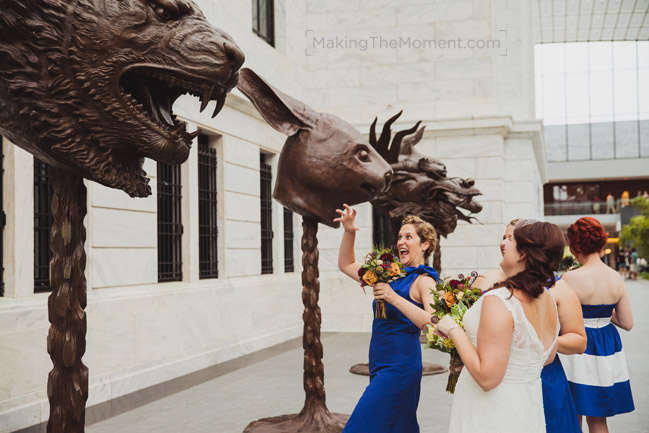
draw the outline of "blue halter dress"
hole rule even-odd
[[[606,417],[633,411],[634,407],[629,378],[628,370],[619,333],[615,325],[611,321],[612,314],[615,304],[604,304],[600,305],[582,305],[584,321],[587,338],[587,347],[583,355],[562,355],[561,359],[572,393],[578,414],[595,417]]]
[[[419,433],[419,428],[416,415],[420,394],[420,387],[422,375],[422,367],[421,344],[419,340],[420,329],[395,307],[385,303],[386,319],[374,319],[369,352],[370,383],[365,390],[342,433]],[[407,267],[403,269],[408,275],[389,284],[398,295],[423,309],[422,305],[411,299],[409,293],[411,285],[419,275],[428,275],[437,280],[439,275],[432,267],[421,265],[417,267]],[[375,301],[372,308],[376,309]]]
[[[546,423],[546,433],[581,433],[581,427],[578,421],[578,417],[568,381],[558,354],[554,357],[554,361],[543,368],[541,373],[544,411]]]

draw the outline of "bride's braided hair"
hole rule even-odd
[[[492,288],[507,287],[513,295],[513,289],[521,290],[531,297],[536,298],[542,294],[546,287],[552,287],[555,282],[554,272],[556,271],[563,256],[565,244],[563,232],[555,225],[545,222],[530,222],[522,219],[515,227],[513,236],[516,241],[518,251],[524,255],[525,270],[502,281],[495,284]]]

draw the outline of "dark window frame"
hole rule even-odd
[[[295,272],[294,259],[294,241],[293,218],[293,212],[285,207],[283,208],[284,238],[284,272],[286,273]]]
[[[198,138],[198,166],[199,216],[199,279],[218,278],[218,216],[217,207],[218,203],[217,184],[217,170],[218,160],[215,148],[209,144],[209,136],[201,134]]]
[[[182,214],[182,194],[181,171],[180,165],[170,165],[162,163],[157,163],[157,190],[158,211],[157,215],[158,233],[158,282],[181,281],[183,277],[182,266],[182,238],[183,230],[181,212]]]
[[[274,0],[252,0],[252,29],[255,34],[270,45],[274,47],[275,45],[274,7]]]
[[[34,269],[34,293],[51,292],[51,288],[49,271],[52,254],[49,240],[51,227],[53,223],[53,216],[51,208],[53,193],[51,178],[52,174],[52,169],[50,165],[34,157],[33,162],[34,172],[33,176],[34,198]]]
[[[394,247],[394,237],[392,233],[392,229],[390,216],[376,207],[372,205],[372,241],[374,245],[386,247]]]
[[[5,285],[4,278],[4,270],[3,253],[4,249],[3,236],[4,229],[6,225],[6,215],[3,208],[4,186],[4,165],[3,138],[0,134],[0,297],[4,296]]]
[[[260,153],[260,202],[261,224],[261,274],[273,274],[273,241],[272,208],[272,166],[266,162],[267,155]]]

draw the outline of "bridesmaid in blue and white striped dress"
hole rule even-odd
[[[634,407],[628,371],[620,337],[616,326],[629,331],[634,325],[628,293],[621,276],[601,261],[599,254],[606,242],[607,236],[599,222],[594,218],[582,217],[568,228],[568,237],[571,250],[582,267],[566,273],[563,278],[572,288],[580,299],[588,341],[585,354],[577,355],[561,356],[561,361],[570,385],[577,411],[580,417],[586,415],[590,433],[608,432],[606,417],[633,411]]]

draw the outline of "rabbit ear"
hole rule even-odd
[[[254,105],[267,122],[275,129],[289,136],[295,135],[300,129],[312,129],[315,125],[320,114],[305,104],[281,92],[270,85],[249,68],[241,68],[237,87]]]

